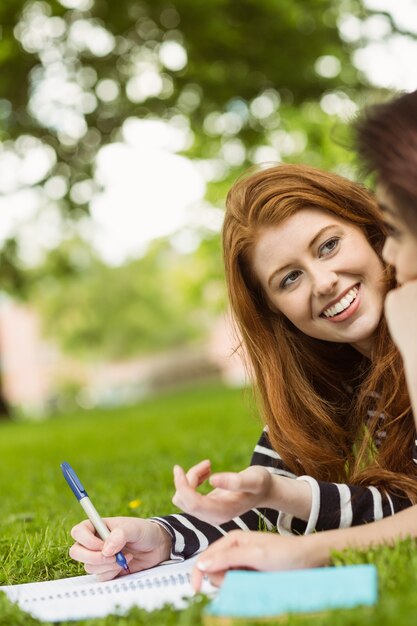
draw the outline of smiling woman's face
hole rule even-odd
[[[259,236],[252,255],[252,266],[272,308],[282,313],[300,330],[309,336],[333,342],[349,343],[365,355],[370,356],[373,336],[382,314],[384,296],[383,275],[383,264],[360,228],[325,211],[313,209],[302,209],[278,226],[265,228]]]
[[[385,261],[395,267],[397,282],[402,284],[411,280],[417,280],[417,237],[404,222],[397,210],[394,199],[387,189],[383,184],[379,184],[377,188],[377,199],[384,216],[384,220],[386,224],[388,233],[383,250],[383,257]]]

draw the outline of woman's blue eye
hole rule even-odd
[[[295,281],[301,273],[299,270],[295,270],[288,274],[282,281],[280,287],[284,288],[294,283]]]
[[[337,246],[339,242],[339,238],[332,238],[323,244],[320,248],[320,253],[328,254],[334,251]]]

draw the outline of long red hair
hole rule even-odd
[[[377,328],[371,361],[347,344],[332,343],[309,337],[301,332],[284,316],[271,310],[264,293],[251,267],[251,256],[261,230],[281,223],[301,209],[318,209],[327,211],[360,227],[380,258],[384,240],[383,224],[375,201],[365,188],[340,176],[305,166],[283,164],[256,171],[238,180],[228,193],[223,231],[223,245],[226,279],[231,307],[254,377],[271,443],[291,470],[298,475],[308,474],[320,480],[384,486],[417,500],[417,467],[412,461],[414,425],[400,356],[389,335],[384,317]],[[377,417],[382,410],[386,416],[383,428],[387,434],[376,454],[373,442],[375,432],[379,427]],[[386,290],[394,285],[393,271],[388,267],[385,272]],[[377,412],[372,423],[367,422],[367,411]]]

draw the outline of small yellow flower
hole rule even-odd
[[[134,509],[138,508],[141,504],[141,501],[138,499],[137,499],[130,501],[128,504],[129,508]]]

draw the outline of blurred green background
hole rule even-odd
[[[248,166],[267,161],[303,162],[354,177],[358,175],[347,124],[361,106],[401,88],[415,88],[417,19],[415,3],[378,0],[214,0],[207,2],[184,0],[117,0],[8,0],[0,5],[0,359],[2,414],[41,416],[74,409],[135,402],[161,389],[218,377],[232,384],[242,384],[242,374],[228,372],[227,359],[234,341],[226,338],[227,322],[222,316],[226,308],[219,235],[226,192],[233,180]]]

